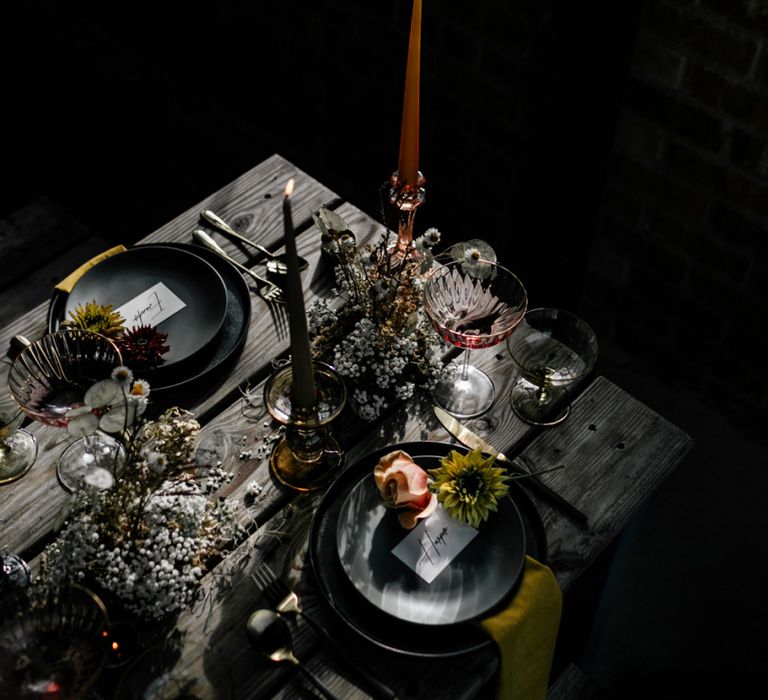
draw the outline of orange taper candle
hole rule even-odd
[[[398,170],[399,180],[413,186],[417,183],[419,151],[419,108],[420,86],[420,56],[422,0],[414,0],[413,4],[406,74],[403,107]]]

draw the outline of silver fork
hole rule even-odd
[[[365,685],[365,689],[375,697],[381,700],[395,700],[395,696],[392,690],[372,676],[367,671],[352,663],[347,654],[339,647],[326,629],[303,611],[298,594],[289,588],[287,584],[278,577],[267,563],[263,562],[257,570],[251,574],[252,578],[269,602],[273,605],[279,614],[296,614],[309,624],[312,628],[333,650],[339,658],[345,659],[350,667],[355,671],[359,681]]]
[[[209,234],[201,229],[194,229],[193,234],[194,240],[222,257],[232,264],[242,272],[250,276],[261,285],[257,288],[260,296],[266,301],[275,303],[286,304],[286,299],[283,290],[277,285],[259,275],[249,268],[235,260],[228,254],[211,238]]]

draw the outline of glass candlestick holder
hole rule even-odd
[[[267,381],[264,388],[264,403],[271,416],[285,426],[285,434],[273,448],[269,461],[271,473],[280,483],[299,491],[312,491],[323,487],[328,484],[338,475],[344,464],[345,454],[330,431],[330,423],[342,412],[346,399],[346,389],[343,381],[333,368],[324,363],[313,362],[317,399],[317,405],[311,408],[296,406],[293,401],[292,368],[289,364],[277,370]]]
[[[390,204],[398,210],[398,233],[396,241],[390,249],[393,263],[400,262],[407,257],[413,261],[420,262],[424,259],[424,255],[413,246],[413,228],[416,210],[425,200],[425,180],[421,172],[418,172],[416,184],[405,183],[400,180],[398,171],[394,171],[390,179]]]

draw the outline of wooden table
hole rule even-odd
[[[236,474],[225,492],[250,535],[204,579],[200,603],[181,614],[177,627],[183,636],[183,651],[177,667],[214,676],[219,689],[230,683],[235,698],[290,697],[308,693],[306,683],[290,669],[261,662],[247,643],[244,624],[251,610],[265,605],[250,575],[267,551],[261,545],[272,528],[289,531],[276,553],[270,554],[273,567],[299,588],[307,608],[348,646],[349,658],[364,664],[402,698],[476,698],[497,669],[497,657],[491,648],[453,661],[416,659],[380,649],[344,627],[319,594],[303,555],[307,528],[320,494],[299,496],[279,486],[270,478],[266,459],[246,458],[246,450],[274,429],[259,400],[245,411],[241,391],[247,385],[258,398],[274,358],[286,353],[289,343],[283,310],[269,305],[254,293],[252,319],[244,349],[223,378],[187,397],[181,405],[195,413],[204,425],[200,439],[216,439],[227,448],[224,466]],[[494,378],[499,398],[491,410],[468,424],[492,443],[542,469],[564,463],[567,468],[545,475],[541,479],[587,514],[590,523],[581,526],[532,492],[547,534],[547,560],[564,592],[568,592],[691,448],[692,438],[602,376],[595,376],[581,392],[567,421],[553,429],[533,429],[514,416],[507,399],[515,374],[504,345],[474,354],[474,359]],[[319,258],[319,237],[310,213],[324,203],[344,217],[360,241],[378,234],[380,224],[276,154],[144,239],[142,243],[170,241],[190,242],[201,209],[210,208],[231,222],[240,222],[250,238],[273,250],[280,246],[282,234],[281,194],[289,177],[297,179],[293,201],[299,253],[311,262],[303,277],[306,304],[328,293],[331,277]],[[51,535],[51,525],[66,496],[57,481],[54,463],[69,438],[64,431],[31,424],[41,448],[36,465],[24,478],[0,489],[0,544],[33,562]],[[452,441],[430,410],[428,398],[421,395],[383,420],[347,438],[348,464],[376,447],[411,440]],[[368,697],[353,682],[344,661],[333,657],[301,622],[294,629],[298,654],[342,698]],[[1,330],[0,345],[5,348],[16,333],[35,340],[45,332],[46,304],[42,304]],[[219,243],[238,260],[248,263],[250,252],[218,236]],[[254,502],[245,498],[247,484],[254,479],[266,488]]]

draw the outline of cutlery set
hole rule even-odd
[[[278,279],[287,272],[287,266],[285,254],[278,254],[253,241],[239,233],[213,211],[205,209],[200,214],[201,222],[229,238],[256,249],[260,255],[267,258],[266,266],[267,272]],[[193,231],[193,238],[196,242],[214,252],[229,262],[244,274],[248,275],[259,283],[258,292],[263,299],[269,302],[282,304],[286,303],[285,293],[279,285],[253,271],[233,258],[216,243],[209,233],[199,227]],[[303,258],[299,257],[299,270],[307,270],[308,262]]]
[[[249,268],[235,260],[224,251],[212,238],[209,234],[201,229],[195,229],[193,232],[193,237],[196,242],[216,253],[229,262],[243,273],[248,275],[261,285],[258,288],[258,293],[265,301],[277,303],[286,303],[285,293],[278,285],[259,275]]]
[[[301,617],[339,658],[345,660],[364,689],[380,700],[394,700],[395,696],[392,690],[380,682],[362,668],[352,663],[348,655],[339,646],[327,630],[304,611],[297,593],[289,588],[286,583],[277,577],[269,565],[265,561],[252,575],[254,582],[275,610],[257,610],[251,616],[247,624],[247,630],[252,646],[274,661],[288,661],[298,667],[323,696],[331,700],[337,699],[295,656],[290,649],[290,630],[284,620],[284,615],[291,614]],[[262,638],[266,635],[265,630],[280,639],[280,643],[265,644]],[[279,630],[284,626],[286,630]]]

